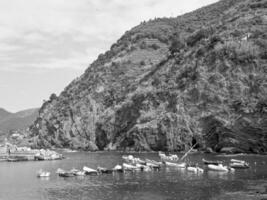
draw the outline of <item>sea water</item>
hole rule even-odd
[[[151,200],[164,200],[181,199],[204,200],[211,199],[224,192],[233,192],[241,190],[249,180],[261,180],[267,178],[267,171],[266,166],[267,160],[267,156],[251,155],[243,155],[234,157],[206,154],[190,154],[186,159],[188,163],[196,164],[205,169],[204,174],[198,174],[190,172],[184,169],[169,167],[164,167],[159,171],[110,174],[106,174],[95,176],[73,177],[64,178],[59,176],[55,173],[58,168],[69,170],[73,168],[82,169],[83,165],[95,169],[99,166],[108,168],[112,168],[117,164],[123,164],[122,155],[129,155],[129,153],[107,152],[97,152],[93,153],[87,152],[77,152],[75,153],[63,153],[67,158],[63,160],[53,161],[5,162],[0,162],[0,199],[7,200],[100,200],[104,200],[108,199],[115,200]],[[251,168],[237,170],[233,173],[217,172],[206,170],[202,162],[202,158],[209,160],[222,160],[225,164],[229,164],[231,158],[246,160],[250,164]],[[153,159],[159,161],[158,153],[133,153],[134,157]],[[51,172],[51,176],[47,178],[37,178],[36,173],[39,169]],[[179,158],[183,155],[178,154]]]

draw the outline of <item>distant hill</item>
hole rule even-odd
[[[14,113],[9,112],[1,108],[0,109],[0,132],[4,133],[8,133],[11,130],[25,129],[26,128],[31,124],[32,124],[38,115],[38,108],[29,109],[21,111]]]
[[[2,108],[0,108],[0,121],[6,118],[10,115],[13,114],[9,112]]]
[[[267,0],[222,0],[216,3],[178,17],[157,19],[144,22],[128,31],[105,53],[99,55],[95,62],[90,65],[83,75],[69,84],[59,96],[51,95],[50,99],[42,105],[39,116],[30,128],[33,146],[40,147],[63,147],[78,148],[90,150],[155,150],[176,151],[185,150],[197,143],[195,147],[220,152],[236,153],[240,152],[259,153],[267,151],[267,34],[266,26],[267,22]]]

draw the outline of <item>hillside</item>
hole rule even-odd
[[[2,116],[0,119],[0,132],[7,134],[9,131],[13,130],[24,129],[28,127],[28,126],[32,124],[38,115],[38,109],[36,108],[32,108],[34,109],[29,109],[21,111],[15,113],[11,113],[6,111],[7,114]]]
[[[0,108],[0,121],[5,118],[9,116],[10,114],[11,116],[11,113],[2,108]]]
[[[218,152],[244,152],[261,153],[267,151],[267,39],[267,0],[222,0],[217,3],[175,18],[169,18],[157,19],[142,23],[124,34],[105,54],[99,55],[96,61],[92,63],[82,76],[70,83],[58,97],[53,94],[48,101],[43,104],[40,110],[39,115],[30,129],[31,133],[30,144],[35,147],[65,147],[89,150],[159,150],[178,151],[187,149],[193,144],[197,143],[196,147],[204,149],[208,147]]]

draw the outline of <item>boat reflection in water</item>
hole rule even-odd
[[[231,180],[231,173],[224,171],[214,171],[210,170],[208,171],[207,172],[207,177],[211,179],[218,179]]]

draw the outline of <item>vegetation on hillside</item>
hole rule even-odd
[[[42,105],[39,116],[31,127],[31,137],[28,142],[37,147],[66,147],[93,150],[162,150],[177,151],[184,150],[193,144],[197,143],[196,148],[205,148],[209,147],[216,151],[230,153],[245,152],[261,153],[267,151],[267,33],[267,0],[224,0],[176,18],[169,18],[157,19],[142,23],[124,34],[105,54],[99,55],[96,61],[92,63],[83,75],[69,84],[59,96],[51,95],[50,99]]]

